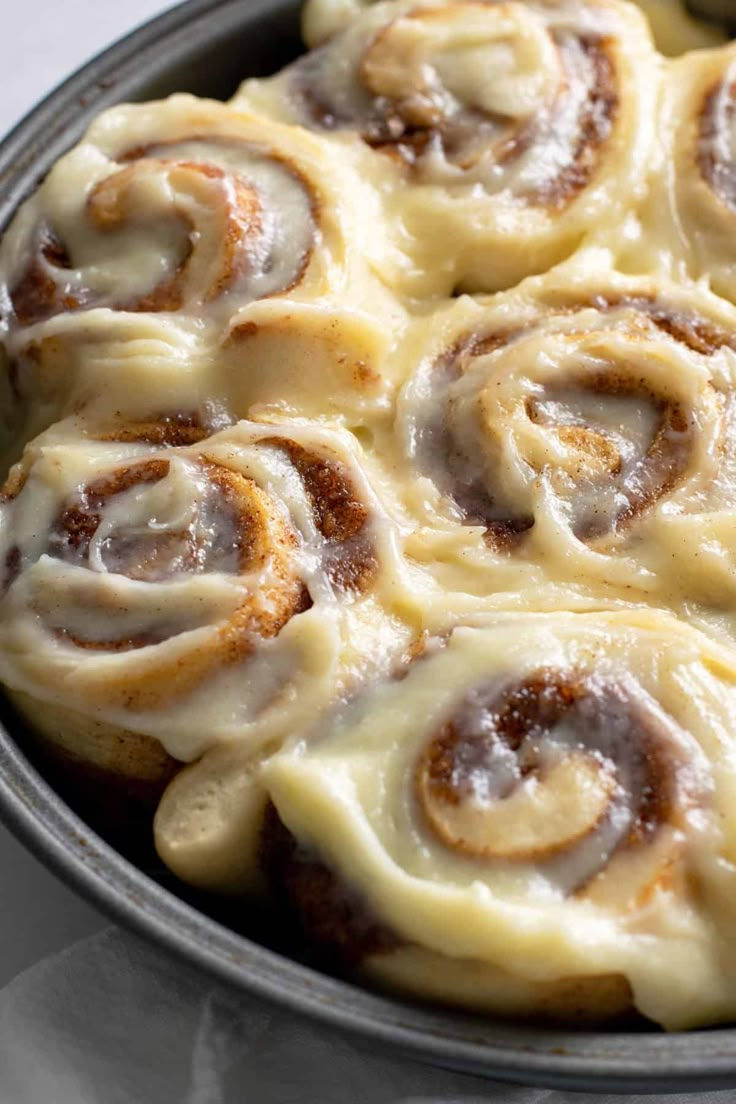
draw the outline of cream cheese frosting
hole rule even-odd
[[[98,717],[159,739],[170,754],[182,762],[196,758],[219,739],[273,739],[294,724],[295,712],[303,724],[332,692],[338,666],[347,680],[351,650],[365,662],[372,647],[379,665],[392,632],[391,605],[400,574],[394,536],[360,465],[358,446],[347,436],[313,427],[278,427],[242,422],[209,437],[198,428],[174,423],[112,431],[102,440],[79,435],[79,426],[62,423],[34,442],[6,483],[0,558],[5,565],[0,636],[4,683],[16,690],[40,693],[45,702],[73,707],[80,701]]]
[[[395,946],[367,952],[362,965],[390,978],[392,954],[399,954],[399,983],[406,984],[406,946],[460,961],[461,982],[469,959],[478,967],[474,1003],[493,1008],[505,1003],[498,971],[531,981],[622,975],[630,985],[637,1008],[672,1028],[731,1016],[734,979],[724,973],[732,957],[731,890],[722,881],[720,903],[700,887],[732,860],[733,656],[672,619],[654,612],[631,615],[518,614],[458,629],[415,661],[406,677],[371,690],[313,740],[271,760],[266,770],[267,785],[282,819],[303,846],[311,847],[395,937]],[[418,956],[417,967],[431,972],[431,958]],[[674,967],[687,954],[687,971]]]
[[[419,522],[406,547],[450,593],[467,592],[497,602],[521,589],[532,604],[552,585],[560,604],[583,600],[631,601],[641,599],[716,623],[731,622],[733,570],[731,529],[734,517],[732,400],[736,366],[736,318],[730,306],[706,291],[661,281],[601,272],[597,257],[582,257],[573,264],[491,300],[463,298],[423,319],[407,339],[408,360],[417,365],[399,394],[393,447],[402,472],[401,491],[408,512]]]
[[[410,0],[392,0],[364,8],[341,32],[272,79],[246,81],[234,102],[274,117],[332,135],[363,170],[383,183],[387,223],[400,228],[408,261],[403,277],[406,288],[424,296],[433,290],[445,295],[457,286],[470,291],[494,291],[549,267],[571,253],[600,217],[617,218],[636,200],[653,141],[653,111],[661,70],[644,19],[631,5],[570,0],[560,3],[414,3]]]

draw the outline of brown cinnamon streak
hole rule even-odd
[[[281,438],[265,438],[263,443],[279,449],[287,455],[302,480],[312,506],[317,527],[327,543],[325,567],[334,585],[347,591],[359,592],[366,589],[378,568],[378,562],[369,531],[369,511],[356,494],[346,469],[337,461],[311,452],[294,441]]]

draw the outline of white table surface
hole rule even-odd
[[[1,0],[3,29],[0,39],[0,134],[7,132],[29,108],[79,65],[115,39],[171,5],[160,0],[124,0],[124,4],[104,0]],[[0,988],[26,966],[103,926],[105,920],[52,876],[0,826],[0,884],[3,890],[0,911]]]

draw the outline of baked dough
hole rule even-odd
[[[734,979],[730,962],[733,880],[724,879],[713,897],[710,883],[733,850],[731,718],[734,706],[734,654],[713,647],[702,635],[654,611],[634,614],[518,614],[454,630],[448,639],[430,643],[403,680],[372,686],[351,708],[310,742],[272,758],[264,774],[279,816],[319,873],[321,863],[342,886],[317,896],[283,843],[270,858],[309,932],[320,934],[351,964],[381,978],[403,988],[497,1012],[605,1015],[634,1004],[641,1012],[673,1029],[732,1016]]]
[[[246,81],[234,102],[276,118],[332,135],[365,177],[377,180],[384,196],[386,225],[399,228],[407,265],[393,277],[414,294],[498,291],[569,256],[600,218],[617,219],[636,201],[653,141],[652,121],[659,80],[658,64],[645,21],[632,6],[602,0],[495,4],[477,0],[436,0],[418,5],[409,0],[393,0],[366,7],[342,32],[271,79]]]
[[[394,438],[381,446],[401,474],[398,484],[409,515],[417,521],[405,548],[440,584],[444,595],[470,594],[487,605],[509,601],[530,608],[581,608],[585,603],[646,601],[710,623],[715,630],[736,613],[733,510],[736,499],[733,396],[736,379],[736,311],[708,291],[663,280],[601,272],[599,255],[581,256],[574,263],[490,300],[464,297],[422,319],[406,338],[407,362],[416,365],[399,394]]]

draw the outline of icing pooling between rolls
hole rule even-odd
[[[135,427],[105,435],[113,440],[77,440],[73,426],[39,439],[7,481],[2,534],[2,560],[5,566],[2,626],[4,681],[29,692],[43,669],[46,700],[72,705],[79,694],[94,710],[161,739],[176,758],[188,760],[241,726],[277,729],[296,705],[307,715],[309,690],[295,703],[293,682],[312,677],[317,701],[324,688],[314,674],[323,666],[328,679],[341,652],[341,631],[370,634],[374,599],[393,554],[381,508],[357,465],[357,452],[347,439],[294,426],[291,437],[275,427],[241,423],[192,445],[151,446],[152,426],[141,426],[139,443]],[[222,698],[213,700],[206,688],[214,677],[221,685]],[[301,650],[310,646],[314,655],[308,662]]]

